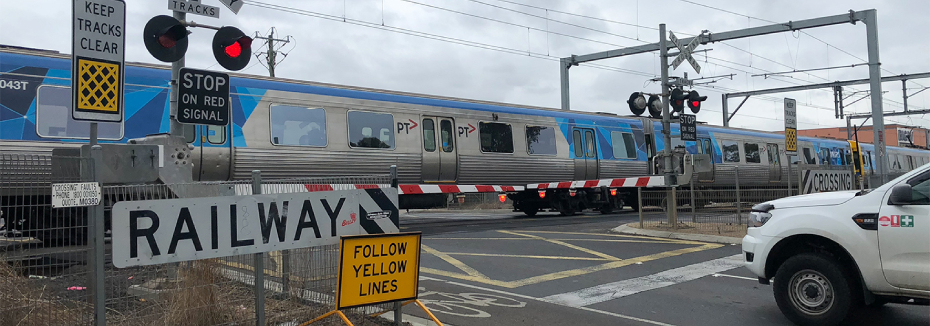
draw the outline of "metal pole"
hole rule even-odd
[[[739,171],[738,166],[734,168],[735,175],[736,197],[736,201],[737,199],[736,206],[737,216],[738,220],[738,224],[741,224],[742,219],[741,212],[741,194],[739,176]]]
[[[637,198],[638,204],[639,226],[641,229],[644,228],[644,220],[643,209],[644,211],[642,196],[642,187],[637,187]]]
[[[398,186],[398,177],[397,166],[395,165],[391,165],[390,168],[391,183],[391,187],[397,188]]]
[[[660,39],[659,45],[660,49],[660,57],[662,92],[662,122],[664,141],[664,172],[666,184],[671,186],[678,183],[674,178],[672,166],[672,159],[670,126],[669,95],[668,69],[669,67],[667,55],[668,51],[666,37],[666,25],[661,23],[659,27]],[[667,202],[667,210],[670,214],[675,208],[675,202],[672,200]],[[674,198],[674,189],[670,188],[668,198]]]
[[[903,110],[904,112],[908,112],[908,108],[907,101],[908,98],[906,84],[906,80],[902,80],[902,85],[903,105]]]
[[[98,141],[98,123],[96,122],[91,122],[90,125],[90,139],[89,144],[92,146],[97,145]]]
[[[724,128],[729,126],[728,105],[728,98],[727,94],[722,94],[722,106],[723,124]]]
[[[846,116],[846,120],[847,128],[846,126],[847,136],[847,140],[853,139],[852,138],[852,133],[851,120],[850,116]]]
[[[402,305],[400,301],[394,301],[394,326],[402,326]],[[391,165],[390,168],[391,187],[396,188],[398,187],[398,174],[396,165]]]
[[[872,109],[873,129],[874,144],[877,154],[875,165],[878,171],[881,175],[882,184],[888,181],[888,172],[885,137],[885,130],[882,106],[882,95],[878,37],[877,16],[877,12],[873,9],[864,11],[865,17],[864,21],[866,25],[870,83],[870,89]]]
[[[177,121],[178,111],[178,84],[180,71],[185,65],[185,58],[181,57],[178,61],[173,62],[171,68],[171,92],[169,102],[169,135],[174,136],[183,136],[183,126]],[[186,18],[186,13],[177,11],[173,11],[173,17],[183,22]]]
[[[789,197],[792,196],[792,179],[791,177],[792,173],[792,169],[791,167],[792,165],[790,161],[790,157],[789,155],[787,170],[788,168],[787,179],[788,186],[787,190],[787,194]],[[799,154],[798,157],[799,163],[801,158]]]
[[[93,297],[95,324],[99,326],[106,325],[105,269],[105,232],[104,203],[102,199],[97,205],[89,207],[89,228],[92,241],[92,254],[89,258],[93,276],[91,286],[93,290]],[[100,145],[93,145],[91,148],[91,160],[93,175],[93,181],[99,181],[102,164],[102,149]]]
[[[268,66],[270,77],[275,77],[275,65],[276,57],[274,47],[274,30],[272,30],[267,41],[269,48],[267,58]]]
[[[561,110],[570,110],[569,79],[569,69],[572,64],[571,58],[560,58],[560,68],[561,90]]]
[[[263,253],[255,253],[253,256],[254,285],[255,305],[256,326],[265,326],[264,292],[264,260]],[[261,184],[261,174],[260,170],[252,170],[252,195],[258,195],[262,193]]]
[[[691,205],[692,223],[696,222],[696,204],[694,193],[694,184],[693,180],[689,183],[690,185],[690,193]]]

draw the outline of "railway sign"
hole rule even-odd
[[[350,236],[342,237],[340,243],[339,277],[336,304],[338,309],[343,309],[393,301],[403,301],[417,298],[421,232],[406,233]]]
[[[238,13],[243,4],[242,0],[218,0],[224,5],[235,14],[239,14]]]
[[[697,73],[700,73],[701,67],[697,62],[691,55],[694,50],[699,45],[700,35],[693,38],[690,43],[684,46],[680,43],[679,39],[669,30],[669,38],[672,43],[678,48],[680,52],[677,57],[673,60],[672,65],[673,69],[677,69],[678,66],[685,60],[687,60]]]
[[[807,170],[801,169],[801,176],[802,194],[808,194],[825,192],[853,190],[853,179],[852,172],[848,170]]]
[[[94,206],[100,203],[101,199],[101,189],[98,182],[87,182],[83,183],[66,183],[52,184],[52,208]]]
[[[796,109],[796,100],[788,98],[784,98],[785,132],[786,152],[797,152],[797,132]]]
[[[690,114],[680,114],[679,122],[680,124],[680,136],[682,141],[697,141],[696,120],[696,115]]]
[[[230,90],[228,74],[210,71],[182,68],[180,74],[178,100],[178,121],[182,123],[226,126],[229,122],[229,100]]]
[[[102,122],[121,122],[123,118],[123,108],[125,41],[125,2],[121,0],[73,0],[72,5],[72,119]]]
[[[192,0],[188,1],[182,0],[168,0],[168,9],[174,11],[194,14],[208,17],[219,18],[220,16],[220,8],[203,4],[198,0]]]
[[[397,190],[393,188],[379,188],[262,195],[213,197],[119,202],[112,208],[113,250],[113,264],[119,268],[214,258],[227,256],[339,244],[339,236],[398,232]]]

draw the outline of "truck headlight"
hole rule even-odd
[[[760,227],[766,223],[773,215],[769,212],[774,209],[773,204],[763,203],[753,206],[749,216],[748,227]]]

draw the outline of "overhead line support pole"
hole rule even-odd
[[[877,14],[875,10],[865,10],[863,20],[866,25],[868,55],[872,112],[874,145],[879,155],[876,160],[877,170],[881,175],[881,180],[883,184],[888,181],[888,171],[885,138],[884,118],[882,108],[882,101],[881,78],[878,37]]]

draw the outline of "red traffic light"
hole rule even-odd
[[[250,62],[252,38],[245,35],[242,31],[237,28],[229,26],[224,26],[218,30],[214,37],[212,46],[215,58],[220,65],[229,70],[235,71],[243,69]]]
[[[696,114],[700,111],[700,107],[702,102],[708,98],[705,96],[700,96],[698,92],[693,90],[688,93],[688,105],[692,112]]]
[[[674,112],[682,112],[684,108],[684,104],[685,96],[683,91],[680,88],[676,88],[671,91],[670,98],[671,106]]]

